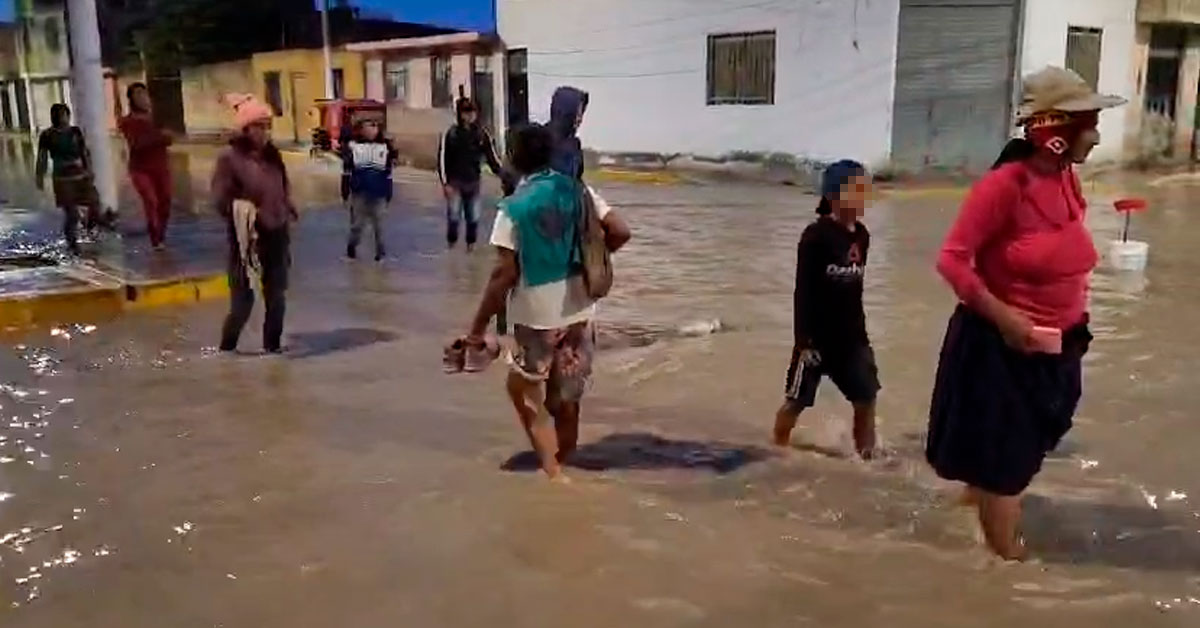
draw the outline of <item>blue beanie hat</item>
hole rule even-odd
[[[862,164],[854,160],[844,159],[828,165],[822,175],[821,190],[822,201],[817,209],[818,213],[823,215],[832,213],[832,207],[829,202],[840,197],[842,188],[851,177],[866,175],[866,169]]]

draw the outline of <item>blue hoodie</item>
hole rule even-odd
[[[551,160],[551,166],[555,171],[575,179],[581,179],[584,172],[584,158],[581,143],[576,134],[576,121],[580,113],[586,111],[589,98],[587,93],[574,87],[563,86],[556,89],[552,97],[551,108],[551,118],[548,126],[554,139],[554,145]]]

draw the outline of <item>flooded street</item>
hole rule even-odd
[[[866,215],[873,237],[867,276],[868,323],[881,368],[880,434],[896,458],[868,466],[815,452],[846,447],[850,411],[828,384],[796,439],[811,444],[783,453],[767,446],[789,356],[795,245],[817,202],[788,187],[600,185],[600,191],[632,223],[635,239],[616,259],[618,286],[601,308],[598,370],[569,487],[551,485],[533,472],[526,444],[502,390],[502,368],[478,376],[441,374],[440,346],[465,328],[490,269],[491,255],[444,251],[441,200],[432,174],[401,170],[387,228],[392,258],[383,266],[342,262],[346,216],[335,200],[336,171],[301,159],[289,161],[303,213],[295,240],[286,358],[216,357],[213,350],[225,303],[159,310],[6,336],[0,349],[0,624],[6,627],[477,626],[1017,626],[1197,626],[1200,619],[1200,441],[1192,415],[1200,400],[1195,311],[1200,295],[1194,186],[1147,187],[1141,178],[1092,188],[1089,222],[1102,253],[1120,226],[1110,203],[1117,194],[1146,197],[1152,210],[1135,218],[1134,236],[1151,243],[1149,268],[1142,279],[1098,270],[1092,285],[1093,350],[1086,360],[1085,397],[1073,431],[1035,483],[1027,502],[1026,532],[1035,562],[997,565],[977,543],[973,520],[923,462],[923,438],[937,353],[954,298],[932,269],[935,251],[960,202],[955,193],[910,191],[886,196]],[[211,157],[198,148],[184,165],[199,224]],[[13,206],[39,201],[6,164],[3,194]],[[3,210],[1,222],[12,232],[54,213]],[[258,311],[242,347],[258,347]],[[140,212],[131,201],[122,211],[133,226]]]

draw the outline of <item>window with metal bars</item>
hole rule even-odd
[[[437,108],[449,108],[453,106],[453,95],[451,89],[451,60],[447,55],[430,58],[431,68],[431,89],[432,107]]]
[[[1065,67],[1079,74],[1093,90],[1097,90],[1099,80],[1103,30],[1099,28],[1081,27],[1072,26],[1068,28],[1065,62]]]
[[[776,35],[774,31],[712,35],[708,36],[707,64],[707,105],[773,105],[775,100],[776,52]]]
[[[407,100],[408,96],[408,67],[407,62],[391,62],[386,65],[385,82],[385,98],[390,102],[402,102]]]

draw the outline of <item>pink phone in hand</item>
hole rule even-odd
[[[1062,353],[1062,330],[1055,328],[1035,326],[1032,331],[1030,339],[1032,348],[1034,352],[1052,355],[1058,355]]]

